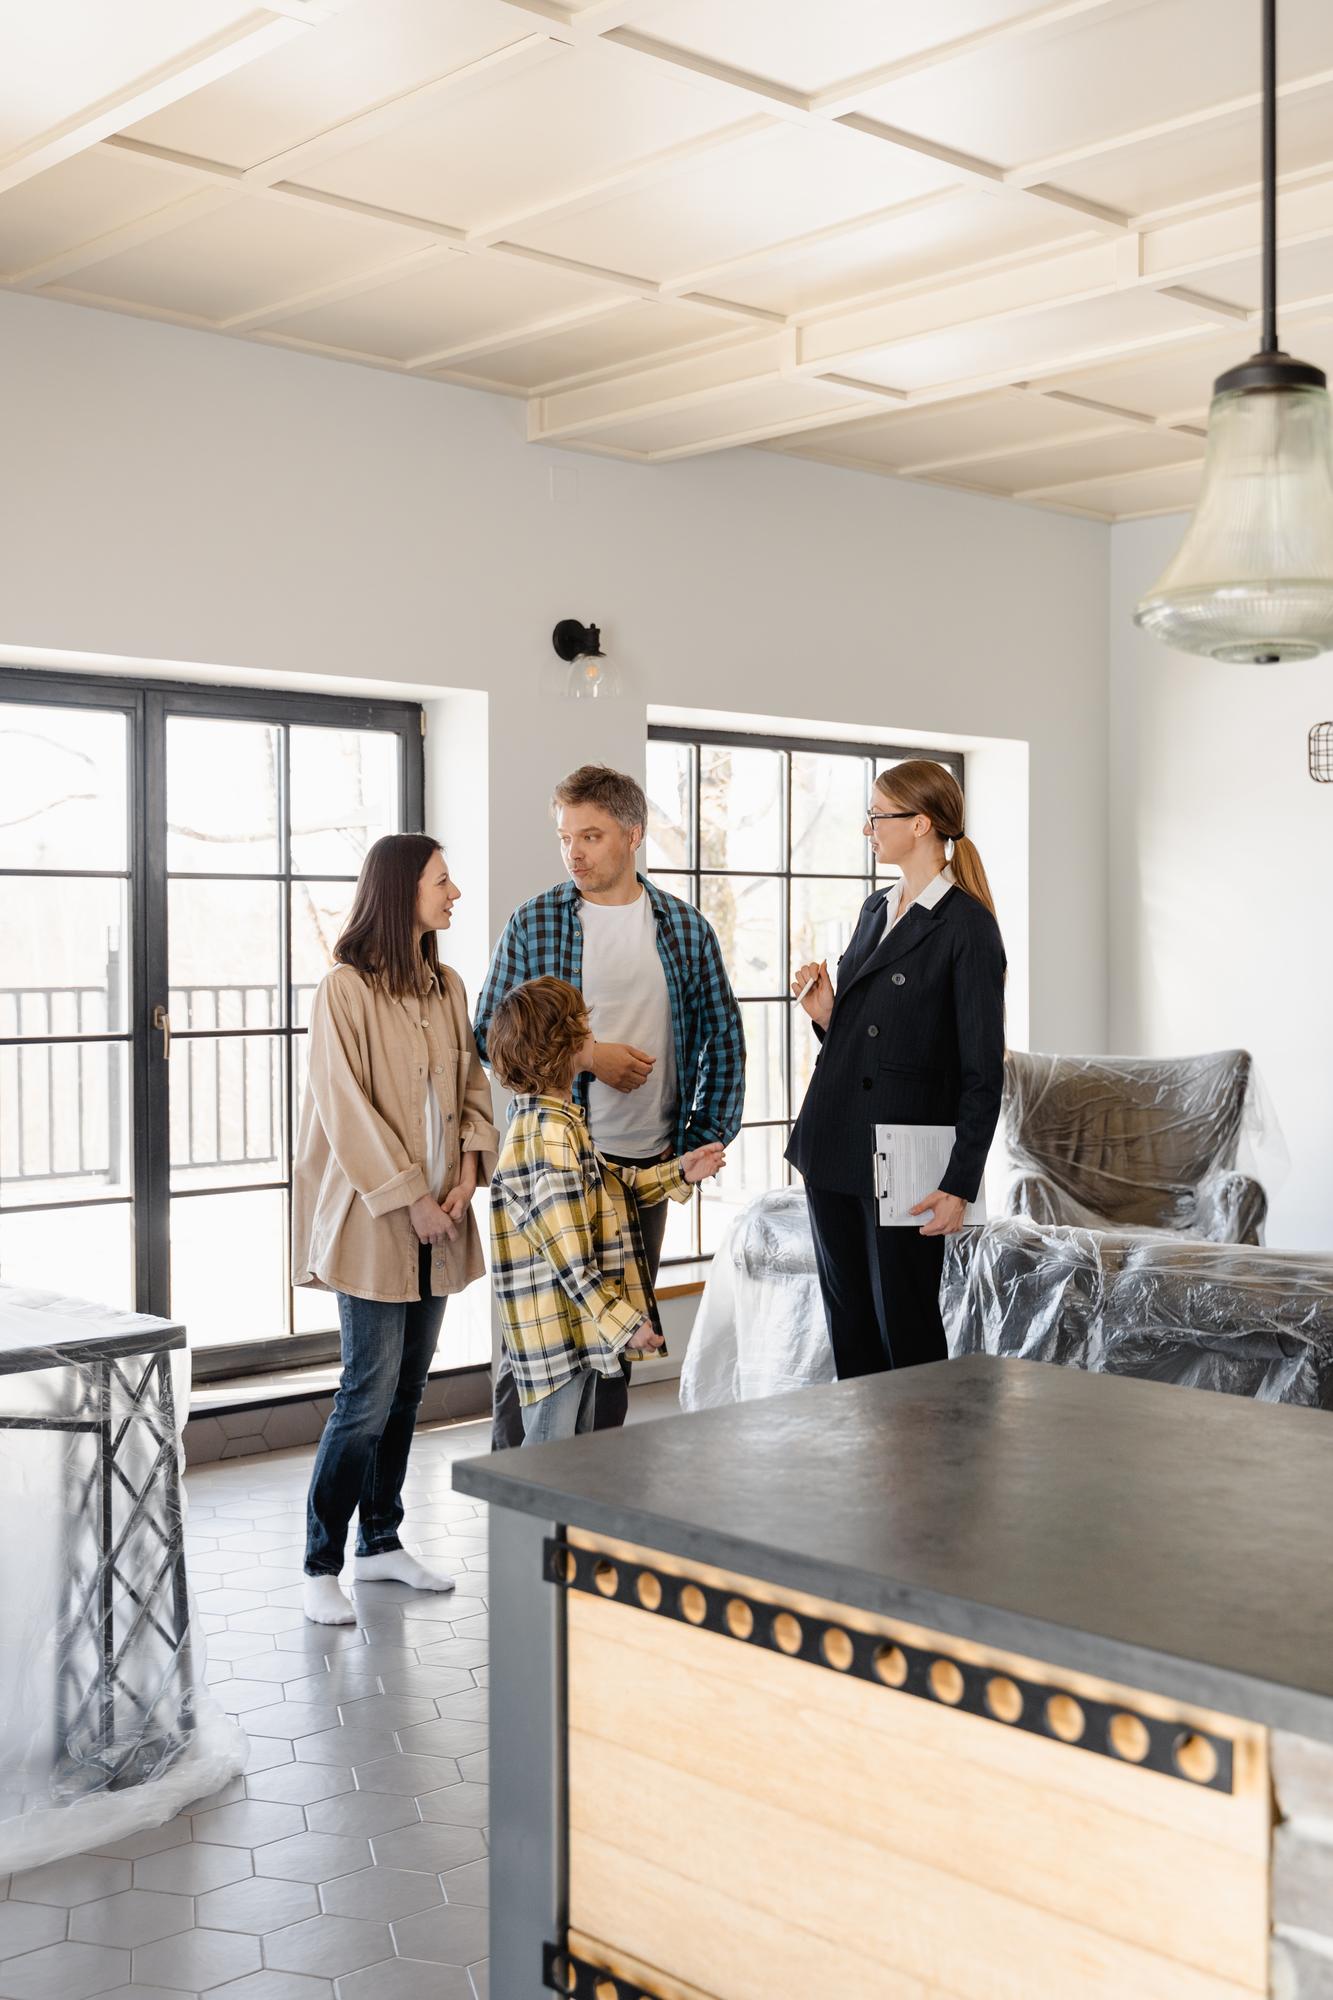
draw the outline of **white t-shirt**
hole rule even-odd
[[[626,1094],[592,1078],[589,1085],[589,1128],[595,1144],[607,1154],[646,1159],[658,1156],[673,1141],[678,1099],[674,1043],[667,982],[657,948],[656,921],[649,895],[642,889],[633,904],[604,905],[582,900],[583,954],[582,990],[593,1035],[600,1042],[630,1043],[655,1057],[655,1066],[646,1084]]]
[[[441,1201],[444,1192],[447,1157],[444,1126],[438,1097],[432,1080],[428,1081],[426,1096],[426,1155],[425,1170],[428,1186],[426,1191]]]

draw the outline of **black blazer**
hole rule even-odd
[[[953,1125],[957,1139],[940,1189],[969,1201],[976,1198],[1000,1110],[1003,1084],[1005,955],[997,922],[985,906],[955,886],[930,910],[914,904],[884,939],[885,892],[878,891],[864,903],[855,933],[838,965],[834,1007],[827,1031],[814,1030],[823,1045],[785,1156],[811,1186],[859,1196],[873,1194],[872,1158],[876,1123]]]

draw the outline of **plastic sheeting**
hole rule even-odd
[[[949,1241],[941,1298],[951,1354],[980,1353],[1046,1361],[1274,1401],[1333,1408],[1333,1259],[1243,1245],[1225,1245],[1151,1233],[1094,1231],[1017,1218],[997,1221]]]
[[[1003,1121],[1011,1181],[1005,1206],[1010,1214],[1031,1216],[1038,1222],[1094,1229],[1156,1229],[1219,1243],[1259,1241],[1270,1189],[1281,1179],[1287,1161],[1280,1133],[1247,1051],[1229,1050],[1176,1059],[1084,1058],[1013,1052],[1006,1061]]]
[[[812,1241],[803,1187],[764,1193],[742,1210],[715,1254],[683,1362],[679,1390],[682,1409],[694,1410],[783,1393],[836,1378],[815,1267]]]
[[[5,1524],[0,1575],[0,1874],[112,1842],[173,1817],[182,1807],[218,1789],[244,1767],[247,1740],[204,1687],[202,1638],[192,1620],[185,1569],[181,1431],[188,1401],[189,1363],[182,1330],[163,1321],[0,1284],[0,1508]]]

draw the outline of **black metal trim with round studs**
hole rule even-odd
[[[654,1988],[639,1981],[631,1981],[580,1958],[565,1945],[546,1943],[543,1952],[543,1984],[548,1990],[566,1996],[566,2000],[662,2000]]]
[[[545,1576],[551,1583],[666,1617],[741,1643],[757,1645],[845,1677],[861,1680],[1145,1770],[1204,1789],[1233,1792],[1233,1743],[1224,1736],[1118,1704],[1094,1699],[1052,1683],[1038,1682],[820,1617],[811,1617],[743,1591],[717,1586],[548,1537],[544,1544]]]

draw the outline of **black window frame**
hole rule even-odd
[[[122,1040],[129,1046],[130,1184],[136,1310],[170,1317],[170,1201],[185,1192],[170,1189],[169,1075],[162,1032],[153,1022],[154,1007],[168,1008],[166,730],[172,716],[275,724],[280,730],[279,870],[244,877],[281,885],[281,991],[278,1024],[268,1029],[231,1030],[282,1037],[283,1177],[262,1186],[284,1190],[284,1215],[290,1220],[293,1143],[299,1106],[294,1102],[295,1040],[304,1031],[292,1021],[290,902],[291,870],[288,794],[289,726],[371,730],[397,736],[400,830],[422,830],[425,798],[424,711],[420,704],[395,700],[150,677],[70,673],[0,664],[0,703],[117,710],[127,716],[127,870],[54,870],[51,874],[128,877],[127,1027],[115,1034],[80,1038],[90,1041]],[[216,1379],[336,1360],[340,1335],[333,1331],[287,1333],[192,1349],[194,1379]],[[3,1037],[0,1043],[42,1044],[61,1037]],[[284,1231],[286,1291],[290,1295],[290,1229]],[[93,1205],[95,1198],[48,1204],[52,1209]],[[173,1025],[172,1040],[189,1041],[191,1030]],[[0,868],[0,875],[32,875],[32,869]],[[356,879],[320,875],[319,882]],[[239,1180],[233,1192],[257,1185]]]
[[[853,755],[879,765],[925,757],[949,767],[965,793],[965,754],[962,750],[842,737],[809,737],[649,722],[646,739],[690,747],[690,866],[648,872],[671,877],[670,888],[687,877],[694,906],[701,908],[703,880],[730,876],[781,881],[780,949],[783,962],[791,962],[792,884],[802,880],[862,881],[866,896],[895,878],[893,872],[877,870],[869,840],[865,842],[867,866],[861,873],[792,868],[792,754]],[[783,868],[706,868],[701,861],[702,749],[714,747],[785,753],[781,818]],[[784,1117],[743,1120],[742,1130],[790,1130],[798,1111],[790,1036],[784,1039],[782,1062]],[[691,1205],[692,1249],[662,1258],[662,1270],[709,1262],[713,1252],[702,1247],[702,1201],[697,1193]],[[744,1005],[790,1004],[789,992],[775,994],[738,995]]]

